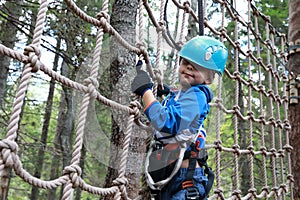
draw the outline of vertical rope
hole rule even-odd
[[[276,135],[278,139],[278,148],[277,152],[279,156],[279,166],[275,165],[278,172],[280,178],[281,179],[277,181],[280,182],[281,187],[284,183],[284,174],[283,155],[282,135],[282,128],[284,128],[280,125],[282,124],[281,119],[280,108],[281,102],[280,98],[278,85],[279,75],[279,70],[278,72],[279,67],[277,66],[276,57],[277,51],[274,45],[275,43],[274,34],[274,28],[272,28],[271,35],[272,46],[273,54],[272,58],[274,59],[272,61],[274,74],[273,76],[275,92],[274,97],[275,97],[276,111],[275,116],[277,116],[276,125],[278,132]],[[285,200],[285,196],[286,196],[285,192],[285,188],[279,188],[279,195],[281,192],[281,199]]]
[[[18,124],[20,117],[21,110],[23,105],[31,75],[32,67],[36,67],[32,65],[37,62],[39,58],[36,57],[41,55],[35,55],[40,53],[39,52],[38,48],[40,44],[44,23],[46,16],[47,8],[48,4],[47,0],[45,0],[41,1],[41,2],[37,16],[36,26],[34,31],[32,45],[31,47],[27,47],[28,52],[27,50],[23,53],[28,53],[29,58],[31,58],[29,62],[25,65],[24,70],[21,76],[20,82],[14,103],[12,111],[12,115],[9,122],[8,127],[8,131],[6,137],[7,139],[11,140],[15,140],[17,136]]]
[[[164,12],[165,0],[161,0],[160,9],[160,14],[159,18],[160,22],[160,26],[157,30],[158,37],[157,39],[157,43],[156,58],[155,65],[156,71],[155,76],[156,80],[154,81],[153,92],[155,94],[157,94],[157,91],[158,81],[160,85],[161,84],[162,78],[164,76],[158,76],[158,75],[160,72],[160,63],[162,47],[162,40],[163,36],[162,31],[163,31],[165,26],[164,25],[163,20],[164,22]]]
[[[88,104],[89,106],[91,98],[96,98],[97,94],[96,92],[98,87],[98,83],[97,79],[98,75],[98,70],[100,63],[100,58],[102,46],[102,42],[104,33],[102,26],[101,28],[99,28],[96,41],[96,45],[94,53],[92,66],[90,74],[90,77],[86,80],[85,81],[89,89],[89,92],[84,95],[81,105],[76,133],[74,148],[72,155],[71,163],[71,167],[79,164],[81,155],[81,152],[83,141],[84,132],[88,108]],[[73,193],[73,186],[70,179],[64,188],[63,193],[62,200],[72,199]],[[103,3],[102,8],[102,12],[107,13],[108,11],[108,1],[106,0]],[[80,173],[79,176],[81,175]]]
[[[282,71],[281,75],[283,83],[283,99],[284,117],[284,124],[283,128],[285,135],[285,144],[284,148],[287,153],[287,164],[288,162],[287,171],[288,171],[287,178],[289,180],[290,196],[292,197],[291,199],[293,200],[294,195],[293,193],[294,183],[292,179],[293,179],[291,165],[292,167],[291,160],[291,152],[292,148],[291,148],[289,139],[290,137],[289,135],[290,125],[288,117],[288,105],[289,101],[287,95],[287,91],[288,77],[286,74],[286,70],[283,65]],[[284,64],[286,62],[285,45],[286,40],[283,34],[281,37],[281,60]]]
[[[251,192],[251,199],[254,199],[255,191],[254,185],[253,162],[254,158],[253,135],[253,120],[254,118],[252,108],[252,104],[253,100],[252,95],[252,87],[254,83],[252,75],[252,71],[251,66],[252,68],[251,57],[252,57],[251,42],[250,38],[251,32],[251,1],[247,0],[248,6],[248,19],[247,34],[248,54],[247,58],[248,64],[248,81],[249,85],[248,90],[248,101],[249,103],[248,108],[249,126],[249,143],[248,150],[250,151],[249,158],[249,165],[250,177],[249,183],[250,183],[249,187],[249,192]]]
[[[138,28],[139,28],[138,32],[138,36],[139,40],[138,42],[145,45],[144,42],[144,17],[143,15],[144,11],[143,0],[139,0],[138,9],[138,26],[139,24]],[[147,183],[146,178],[143,172],[142,179],[142,190],[146,190],[147,188]],[[148,135],[145,140],[147,149],[150,145],[152,138],[152,131],[151,134],[146,134]],[[142,59],[142,56],[140,56],[140,59]]]
[[[240,109],[238,105],[239,101],[239,81],[235,81],[235,89],[234,108],[235,112],[233,117],[234,129],[234,140],[233,149],[235,150],[234,157],[234,166],[233,185],[234,195],[236,195],[236,198],[239,198],[240,192],[238,188],[239,186],[239,167],[238,163],[239,153],[238,132],[238,114],[240,111]],[[234,48],[234,61],[235,71],[234,73],[236,77],[240,77],[239,66],[239,52],[238,48]],[[237,18],[235,18],[234,21],[235,27],[234,34],[234,38],[236,42],[236,47],[239,47],[238,36],[238,31],[239,31]],[[234,5],[234,9],[236,6],[236,1],[233,1]]]
[[[130,142],[132,130],[133,125],[134,121],[134,116],[132,113],[129,117],[126,130],[124,134],[125,134],[122,150],[120,164],[118,179],[121,180],[123,179],[123,181],[119,181],[122,183],[126,183],[127,185],[127,179],[125,178],[126,166],[129,149]],[[127,193],[126,191],[125,184],[120,184],[121,189],[123,198],[126,199],[128,199]],[[113,182],[117,183],[119,182],[115,181]]]
[[[272,180],[273,184],[272,191],[274,194],[274,199],[277,200],[277,189],[276,170],[276,155],[275,136],[274,125],[275,125],[273,113],[273,102],[272,98],[269,98],[269,112],[270,116],[269,117],[269,121],[271,122],[270,127],[271,143],[271,147],[270,151],[272,152],[271,158]],[[271,97],[273,94],[272,88],[273,90],[272,81],[272,76],[273,72],[270,55],[271,54],[269,48],[267,48],[267,59],[268,67],[267,65],[268,75],[268,93]],[[269,46],[273,46],[271,45],[270,36],[270,25],[268,20],[266,23],[266,41]]]
[[[139,0],[138,11],[138,25],[139,29],[138,32],[138,37],[139,41],[138,42],[143,45],[145,45],[144,42],[144,23],[143,10],[144,12],[143,5],[143,0]],[[143,55],[141,53],[140,58],[141,59],[142,59]]]
[[[220,76],[218,76],[218,85],[217,96],[217,100],[216,100],[219,106],[217,106],[216,111],[216,142],[215,140],[216,150],[215,156],[216,168],[215,172],[216,176],[216,188],[214,192],[217,196],[218,194],[218,198],[222,199],[222,191],[223,193],[221,186],[221,153],[222,149],[220,148],[221,144],[220,129],[221,131],[220,122],[221,114],[222,94],[222,77]],[[222,21],[221,27],[224,27],[225,21],[225,5],[223,4],[221,8],[222,17]]]
[[[173,87],[175,86],[176,78],[178,67],[180,63],[179,64],[179,59],[178,52],[176,52],[175,62],[174,65],[171,81],[171,86]],[[181,27],[178,40],[180,41],[178,42],[182,42],[184,34],[184,30],[186,29],[186,17],[187,13],[185,12],[183,12],[182,16],[182,20]]]
[[[265,125],[264,127],[265,121],[265,116],[266,112],[264,107],[263,94],[265,87],[263,86],[262,79],[262,68],[260,64],[258,64],[258,77],[259,97],[259,103],[260,107],[259,109],[260,115],[259,120],[260,118],[260,122],[261,144],[260,151],[262,151],[262,165],[263,181],[263,185],[264,183],[262,190],[264,194],[268,194],[268,188],[267,169],[266,163],[267,157],[267,150],[265,146]],[[260,36],[258,26],[258,13],[254,9],[253,13],[255,26],[256,34],[259,38]],[[262,60],[261,55],[261,45],[260,40],[256,39],[257,45],[257,57],[260,61]]]

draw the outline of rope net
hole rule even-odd
[[[47,0],[41,0],[36,19],[36,24],[32,43],[25,47],[23,54],[0,44],[0,53],[25,64],[17,90],[7,130],[6,138],[0,141],[1,152],[0,167],[1,172],[8,168],[12,168],[18,176],[31,185],[46,189],[52,189],[64,185],[62,200],[70,199],[74,188],[79,188],[90,193],[101,196],[113,195],[115,199],[129,199],[126,188],[128,182],[125,176],[129,145],[132,129],[134,123],[145,129],[149,128],[139,120],[141,107],[137,101],[133,101],[128,105],[124,105],[106,98],[97,89],[99,84],[97,80],[103,37],[104,33],[108,33],[119,43],[124,47],[144,59],[148,70],[155,83],[162,83],[161,71],[157,70],[161,62],[162,42],[167,43],[171,48],[175,48],[174,44],[166,33],[165,24],[163,18],[165,1],[161,1],[160,19],[156,19],[153,11],[147,1],[140,1],[138,13],[139,17],[139,25],[138,42],[135,46],[129,43],[109,24],[108,1],[103,1],[102,10],[95,18],[88,15],[71,0],[64,0],[65,4],[80,18],[98,28],[97,41],[94,51],[93,62],[90,74],[83,83],[73,81],[46,66],[40,59],[41,40],[48,4]],[[208,135],[214,135],[213,140],[206,145],[210,155],[210,159],[214,159],[215,184],[210,199],[292,199],[293,178],[291,168],[289,136],[290,125],[288,118],[288,84],[289,78],[285,68],[287,57],[285,52],[286,42],[285,35],[277,32],[270,22],[269,18],[260,12],[251,1],[247,1],[247,15],[243,17],[236,11],[235,6],[226,1],[218,0],[213,2],[221,7],[220,26],[217,30],[209,21],[204,12],[204,27],[207,32],[223,41],[231,50],[229,59],[232,64],[225,69],[225,76],[217,78],[215,98],[211,104],[212,110],[208,119]],[[81,104],[72,155],[71,164],[64,169],[61,176],[53,180],[42,180],[33,176],[24,169],[18,155],[18,147],[16,140],[21,110],[32,74],[41,71],[57,82],[79,91],[84,94]],[[81,177],[82,172],[79,166],[89,102],[94,99],[107,106],[128,114],[128,119],[118,173],[118,177],[113,182],[113,186],[106,188],[99,187],[87,184]],[[144,42],[143,30],[144,10],[157,32],[157,47],[155,67],[151,66]],[[175,0],[171,2],[181,11],[182,17],[181,30],[177,39],[177,45],[183,44],[184,32],[187,28],[186,20],[188,15],[198,22],[196,11],[192,9],[189,2],[181,3]],[[228,130],[221,125],[229,119],[233,128],[232,139],[224,138],[222,133]],[[234,32],[228,34],[225,28],[226,21],[225,14],[234,24]],[[241,196],[241,187],[244,183],[248,186],[246,195]],[[223,174],[224,168],[230,168],[231,175]],[[265,27],[264,31],[259,30],[258,23],[264,23]],[[173,86],[175,83],[175,71],[170,78]],[[230,79],[230,85],[223,85],[223,79]],[[231,160],[222,159],[224,155],[231,155]],[[178,56],[176,56],[174,72],[178,63]],[[248,42],[244,45],[240,44],[241,39]],[[247,176],[240,176],[245,174],[245,164],[247,169]],[[205,12],[207,4],[205,0],[204,7]],[[261,58],[262,52],[267,57]],[[253,112],[254,108],[260,112]],[[230,177],[230,181],[223,178]],[[272,143],[267,143],[267,138]]]

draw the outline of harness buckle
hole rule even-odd
[[[186,195],[186,200],[198,200],[200,197],[198,189],[194,186],[190,187],[188,187],[186,188],[186,192],[185,197]]]

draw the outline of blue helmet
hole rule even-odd
[[[205,36],[196,36],[183,45],[183,46],[179,52],[179,56],[195,64],[208,69],[215,70],[220,76],[223,73],[227,59],[228,55],[228,53],[227,49],[223,43],[211,37]]]

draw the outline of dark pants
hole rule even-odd
[[[183,183],[186,179],[187,172],[187,168],[180,168],[178,172],[160,193],[160,200],[185,200],[186,190],[184,189],[180,189],[181,187],[182,181]],[[202,168],[196,168],[194,173],[193,180],[194,185],[198,190],[200,197],[204,198],[206,194],[205,193],[205,184],[206,186],[208,180],[204,173],[204,169]]]

